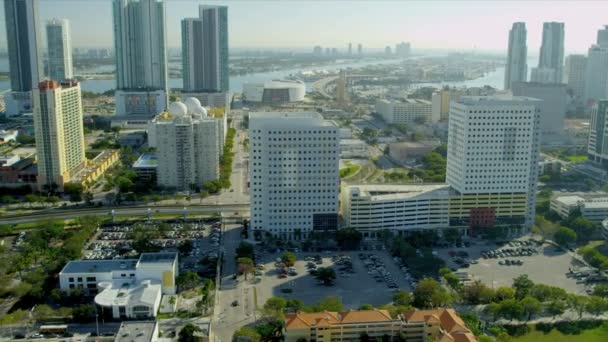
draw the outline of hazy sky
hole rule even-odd
[[[319,0],[297,1],[282,0],[268,1],[244,0],[214,1],[180,0],[165,0],[168,47],[180,47],[180,20],[185,17],[196,17],[198,4],[223,4],[229,6],[229,39],[231,48],[302,48],[311,49],[315,45],[344,49],[350,40],[355,45],[360,42],[367,48],[381,48],[402,41],[410,41],[414,48],[428,48],[506,50],[508,31],[514,21],[525,21],[528,31],[528,54],[537,55],[540,45],[543,21],[558,21],[565,22],[567,52],[584,52],[595,41],[597,29],[608,23],[608,1],[566,1],[562,0],[542,1],[521,0],[517,1],[498,0],[442,1],[323,1]],[[74,47],[112,46],[112,31],[111,0],[41,0],[41,19],[46,20],[53,17],[66,18],[71,21]],[[3,12],[0,28],[0,45],[6,47],[4,17]]]

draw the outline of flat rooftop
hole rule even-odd
[[[535,98],[522,96],[502,95],[492,95],[490,96],[462,96],[454,102],[467,105],[501,104],[514,103],[521,104],[525,104],[529,101],[529,104],[535,104],[541,100]]]
[[[136,269],[137,259],[115,259],[113,260],[76,260],[68,262],[60,273],[66,274],[73,273],[105,273],[117,270],[130,270],[134,271]]]
[[[143,154],[137,159],[133,165],[133,168],[156,168],[158,165],[158,159],[156,153],[148,152]]]
[[[265,125],[269,125],[281,126],[281,123],[286,123],[285,119],[296,120],[304,124],[311,124],[315,126],[330,126],[337,127],[334,121],[325,120],[321,114],[316,112],[284,112],[251,112],[249,115],[251,125],[255,125],[263,122]]]
[[[179,253],[173,252],[168,252],[166,253],[142,253],[139,259],[140,264],[141,263],[172,263],[177,260],[178,254]]]
[[[134,321],[130,322],[122,322],[119,330],[114,341],[117,342],[147,342],[152,341],[156,326],[158,322],[152,321]]]
[[[448,198],[450,186],[446,184],[410,184],[406,185],[384,184],[375,184],[371,185],[349,185],[348,188],[358,188],[360,192],[358,196],[363,197],[371,196],[373,200],[384,200],[405,199],[417,197],[423,195],[433,197]]]

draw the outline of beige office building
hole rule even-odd
[[[76,80],[67,80],[60,83],[52,81],[42,81],[34,91],[34,123],[37,153],[38,169],[38,184],[40,191],[50,187],[62,190],[65,183],[70,182],[72,177],[85,166],[85,148],[83,126],[83,117],[80,86]]]

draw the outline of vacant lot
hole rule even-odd
[[[554,329],[550,333],[546,334],[540,331],[533,331],[523,336],[514,338],[510,341],[517,342],[603,342],[608,341],[608,326],[604,325],[597,328],[585,331],[577,335],[566,335]]]

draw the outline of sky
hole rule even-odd
[[[559,21],[565,23],[565,39],[566,53],[584,52],[595,42],[597,30],[608,24],[608,1],[596,0],[567,1],[563,0],[542,1],[526,0],[477,0],[461,1],[455,0],[381,1],[369,0],[349,1],[315,0],[301,1],[279,0],[268,1],[246,0],[213,1],[191,0],[166,0],[167,43],[169,47],[179,48],[181,43],[180,20],[186,17],[197,17],[199,4],[220,4],[229,6],[229,43],[231,48],[283,48],[312,50],[312,46],[335,47],[344,51],[349,42],[363,44],[364,48],[382,48],[403,41],[411,41],[413,49],[438,49],[479,50],[504,52],[507,46],[508,32],[513,22],[522,21],[526,23],[528,34],[528,50],[530,55],[537,55],[540,47],[543,21]],[[113,43],[111,0],[40,0],[41,20],[47,20],[54,17],[70,19],[72,28],[73,47],[111,47]],[[6,47],[4,16],[2,7],[0,30],[0,46]]]

